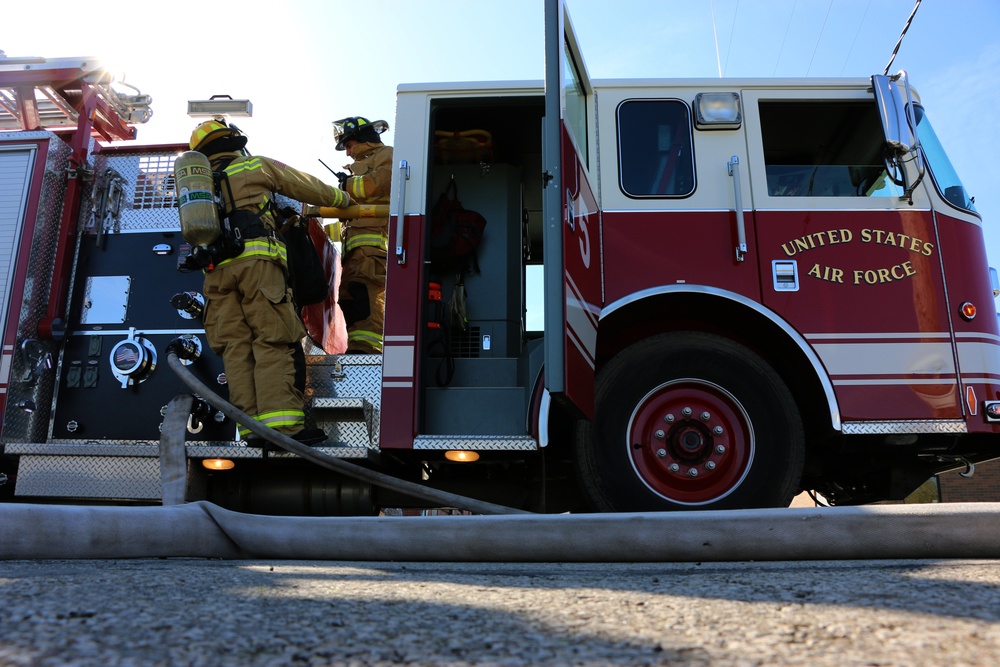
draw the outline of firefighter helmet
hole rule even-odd
[[[378,136],[387,130],[389,126],[387,122],[383,120],[370,121],[363,117],[349,117],[334,122],[334,137],[336,141],[336,150],[345,150],[345,142],[352,139],[364,141],[378,141]]]
[[[216,153],[242,150],[247,142],[247,137],[243,136],[239,129],[234,126],[228,125],[224,120],[218,119],[205,121],[198,125],[192,133],[189,144],[190,149],[210,156]]]

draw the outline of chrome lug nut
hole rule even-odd
[[[713,428],[713,434],[718,435],[719,435],[723,434],[724,430],[722,426],[717,426]]]
[[[661,448],[656,451],[656,456],[660,458],[664,458],[667,456],[667,452],[665,449]]]
[[[684,407],[682,410],[682,414],[686,417],[690,417],[692,415],[693,411],[690,407]]]
[[[716,467],[716,463],[713,461],[707,461],[705,465],[706,469],[710,470],[714,470]]]
[[[679,470],[679,466],[677,463],[673,463],[668,466],[668,470],[671,472],[677,473]]]
[[[667,413],[669,414],[665,415],[664,420],[667,423],[673,423],[675,420],[675,416],[671,413]]]
[[[666,432],[661,429],[659,429],[654,432],[654,436],[656,439],[663,440],[665,437],[665,433]]]
[[[726,450],[725,446],[720,444],[715,447],[715,451],[719,454],[723,454]]]
[[[703,412],[702,412],[700,416],[702,420],[706,422],[710,420],[711,416],[709,412],[705,411]]]
[[[688,476],[693,478],[698,476],[699,473],[697,468],[689,468],[687,472]]]

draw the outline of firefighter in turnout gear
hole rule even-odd
[[[204,283],[204,329],[210,347],[223,358],[231,404],[263,424],[309,445],[321,444],[328,437],[320,428],[305,429],[304,397],[305,361],[301,341],[306,333],[295,309],[287,277],[286,249],[275,233],[274,192],[301,202],[322,206],[343,207],[351,203],[347,193],[268,157],[248,155],[244,149],[247,141],[237,128],[217,119],[199,124],[190,137],[190,149],[206,154],[214,172],[221,172],[220,190],[231,229],[242,237],[243,249],[235,256],[215,258],[206,271]],[[260,446],[265,444],[242,424],[238,433],[250,445]]]
[[[343,229],[342,236],[344,258],[339,300],[348,328],[348,353],[382,353],[385,301],[385,282],[388,245],[388,218],[351,220]],[[389,128],[384,120],[370,121],[362,117],[349,117],[334,122],[334,134],[337,150],[345,150],[354,162],[344,167],[352,173],[342,180],[341,186],[356,204],[389,204],[390,190],[392,172],[392,148],[383,144],[378,136]]]

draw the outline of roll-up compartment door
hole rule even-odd
[[[35,146],[19,146],[8,148],[0,148],[0,338],[6,330],[11,288],[16,258],[16,251],[20,242],[36,150]]]

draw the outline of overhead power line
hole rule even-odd
[[[772,76],[776,75],[780,60],[790,27],[797,5],[797,0],[796,0],[793,6],[787,22],[781,45],[776,61]]]
[[[833,0],[829,0],[828,6],[826,14],[818,36],[817,36],[813,52],[808,65],[806,75],[808,76],[820,42],[832,8]]]
[[[739,0],[737,0],[730,32],[730,38],[729,43],[727,47],[727,59],[724,71],[728,71],[728,61],[731,54],[731,50],[733,39],[735,32],[735,25],[739,10]]]
[[[857,41],[871,5],[871,0],[868,0],[865,11],[862,16],[860,21],[850,48],[845,58],[844,64],[840,73],[842,76],[846,68]]]

